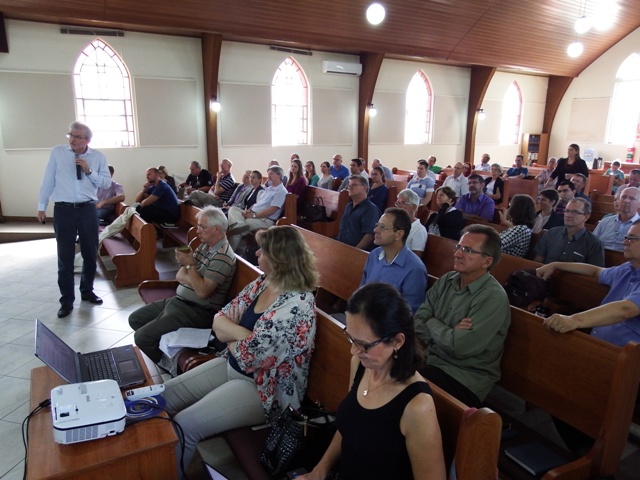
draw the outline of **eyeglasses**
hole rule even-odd
[[[343,330],[343,333],[350,344],[355,345],[361,352],[366,354],[369,350],[383,342],[387,341],[392,338],[395,334],[384,337],[378,340],[371,343],[365,343],[358,340],[353,339],[347,331],[346,326]]]
[[[640,240],[640,237],[632,235],[627,235],[624,237],[624,241],[633,242],[639,240]]]
[[[456,252],[460,250],[464,253],[467,254],[475,254],[480,255],[487,256],[486,254],[480,251],[475,250],[467,246],[464,246],[460,244],[456,244],[454,247],[454,251]]]
[[[411,206],[415,206],[417,205],[413,205],[415,204],[400,201],[396,201],[395,204],[396,207]]]
[[[384,232],[389,230],[396,231],[397,231],[397,228],[391,226],[391,227],[378,222],[374,226],[374,228],[378,228],[379,230]]]
[[[88,137],[81,135],[74,135],[71,133],[69,133],[65,136],[69,139],[80,140],[84,140]]]
[[[211,227],[212,226],[197,224],[197,229],[200,230],[204,230]]]
[[[348,190],[350,190],[354,188],[355,187],[364,187],[364,185],[359,183],[352,183],[354,184],[350,184],[345,188]]]
[[[580,211],[574,210],[566,210],[565,209],[564,214],[575,215],[586,215],[586,213]]]

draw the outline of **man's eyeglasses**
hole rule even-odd
[[[379,230],[384,232],[389,230],[396,231],[398,229],[392,226],[388,226],[378,222],[374,226],[374,228],[378,228]]]
[[[480,255],[487,256],[484,252],[478,251],[471,248],[467,246],[464,246],[460,244],[456,244],[454,247],[454,251],[458,252],[457,251],[461,250],[463,253],[468,254],[475,254]]]
[[[632,235],[627,235],[624,237],[624,241],[633,242],[639,240],[640,240],[640,237]]]
[[[75,135],[71,133],[66,134],[66,136],[69,139],[82,140],[84,140],[88,137],[81,135]]]
[[[347,331],[346,326],[343,330],[343,333],[350,344],[355,345],[361,352],[366,354],[369,350],[383,342],[390,340],[395,334],[384,337],[378,340],[371,343],[365,343],[358,340],[353,339]]]
[[[399,201],[396,201],[395,204],[396,207],[411,206],[416,206],[411,203]]]
[[[586,213],[580,211],[574,210],[565,210],[564,212],[565,214],[574,215],[586,215]]]
[[[212,226],[206,225],[197,224],[197,229],[200,230],[204,230],[211,227]]]

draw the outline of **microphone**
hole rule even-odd
[[[82,179],[82,168],[80,165],[76,164],[76,171],[77,179],[80,180]],[[76,161],[79,157],[76,153],[75,157]]]

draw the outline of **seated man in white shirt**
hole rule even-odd
[[[230,244],[233,250],[237,252],[242,236],[249,232],[273,226],[281,214],[286,200],[287,191],[282,183],[282,179],[284,172],[280,166],[272,166],[268,168],[268,175],[270,186],[265,189],[264,192],[253,206],[247,210],[243,210],[235,206],[230,207],[228,212],[229,226],[228,235]]]
[[[426,245],[428,236],[427,230],[421,223],[419,218],[416,218],[416,215],[420,201],[420,199],[416,193],[409,189],[404,189],[398,193],[397,199],[395,203],[395,206],[404,210],[409,214],[411,221],[411,229],[406,241],[406,245],[408,249],[414,252],[417,256],[421,257]]]
[[[489,162],[490,162],[490,158],[489,154],[485,153],[484,153],[481,158],[481,163],[475,167],[475,170],[479,171],[483,171],[490,172],[491,166]]]
[[[453,189],[456,194],[456,197],[459,198],[463,195],[469,193],[468,184],[468,179],[462,174],[463,170],[463,162],[457,162],[453,168],[453,175],[448,175],[443,183],[443,186],[448,186]]]
[[[631,226],[639,220],[638,208],[640,207],[640,189],[635,187],[628,187],[621,193],[617,208],[618,214],[614,214],[608,215],[601,219],[594,231],[593,234],[600,239],[605,249],[620,251],[624,251],[624,247],[623,242]]]

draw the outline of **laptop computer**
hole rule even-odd
[[[132,386],[144,383],[146,379],[133,345],[122,346],[100,351],[83,354],[76,352],[66,343],[36,318],[35,339],[35,355],[63,378],[70,383],[76,383],[106,379],[112,379],[118,382],[120,388]]]

